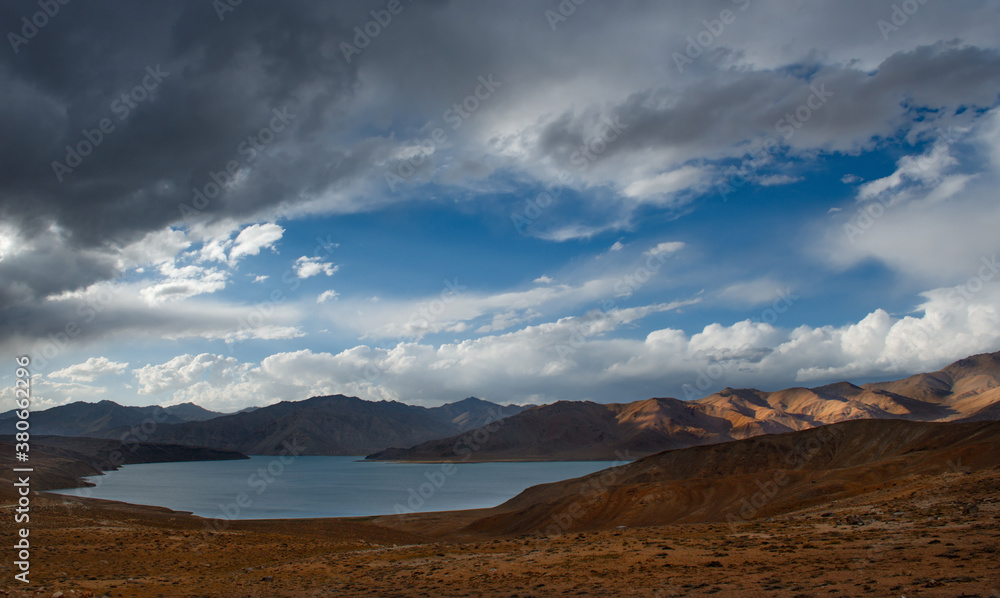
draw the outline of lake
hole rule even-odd
[[[608,461],[424,464],[365,461],[358,457],[297,456],[293,457],[254,456],[247,460],[188,462],[127,465],[117,471],[87,478],[97,487],[59,490],[55,493],[159,506],[210,518],[243,519],[348,517],[494,507],[513,497],[529,486],[577,477],[620,464]]]

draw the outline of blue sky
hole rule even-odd
[[[996,2],[916,3],[850,2],[812,4],[720,0],[606,7],[588,3],[557,19],[559,5],[408,4],[357,53],[343,50],[385,5],[338,7],[303,1],[218,14],[198,3],[68,6],[32,38],[12,41],[0,71],[9,100],[0,114],[6,169],[0,228],[0,349],[7,356],[32,355],[38,406],[107,399],[133,405],[193,402],[224,411],[329,393],[434,405],[472,395],[500,402],[537,403],[566,399],[629,401],[655,396],[697,398],[731,385],[771,389],[901,377],[1000,347],[996,251],[1000,56]],[[2,9],[3,22],[15,23],[35,9],[26,1]],[[124,96],[135,105],[126,113],[112,109]],[[129,32],[119,37],[101,36],[109,27]],[[82,39],[104,39],[85,53]]]

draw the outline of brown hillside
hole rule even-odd
[[[629,526],[726,521],[736,522],[858,495],[880,485],[902,481],[912,476],[1000,467],[1000,422],[944,423],[863,420],[853,421],[788,434],[760,436],[740,441],[669,451],[580,478],[532,487],[467,526],[467,532],[495,534],[560,533]]]

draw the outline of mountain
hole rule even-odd
[[[427,461],[455,459],[457,446],[470,448],[462,453],[463,460],[484,461],[513,460],[617,460],[623,453],[633,459],[665,450],[742,439],[761,435],[803,430],[837,422],[860,419],[896,419],[916,421],[970,421],[999,419],[1000,411],[1000,353],[973,356],[954,363],[937,372],[920,374],[897,381],[855,385],[846,381],[813,388],[797,387],[774,392],[728,388],[693,402],[661,397],[622,404],[565,401],[528,408],[501,423],[406,448],[392,448],[369,455],[368,459]],[[472,444],[468,440],[473,436],[480,438]]]
[[[824,504],[898,484],[900,493],[909,493],[908,505],[918,493],[911,491],[916,477],[1000,468],[1000,422],[942,423],[859,420],[777,435],[763,435],[737,441],[668,451],[579,478],[531,487],[507,502],[485,513],[461,531],[497,535],[539,533],[548,535],[625,526],[657,525],[704,522],[736,522]]]
[[[176,423],[191,421],[203,421],[222,415],[189,403],[168,407],[151,406],[145,407],[125,406],[106,400],[95,403],[77,402],[42,410],[32,412],[30,421],[33,434],[67,436],[101,436],[114,429],[130,429],[134,427],[147,427],[153,424]],[[14,411],[9,411],[0,416],[0,434],[13,434],[15,421],[13,417]]]
[[[298,454],[317,455],[362,455],[390,446],[406,446],[449,435],[486,420],[490,411],[500,413],[508,408],[474,398],[454,404],[431,409],[390,401],[371,402],[354,397],[337,395],[311,398],[303,401],[286,401],[251,411],[221,416],[205,421],[156,425],[155,430],[147,431],[145,441],[208,447],[262,455],[280,454],[291,446],[298,447]],[[106,437],[119,437],[127,429],[118,429],[105,433]]]
[[[473,397],[469,397],[463,400],[428,409],[431,414],[438,419],[450,422],[458,427],[459,431],[464,431],[481,427],[501,418],[517,414],[526,408],[516,405],[500,406],[494,403]]]
[[[191,402],[181,404],[174,405],[162,408],[168,413],[177,417],[183,421],[205,421],[224,414],[208,410]]]

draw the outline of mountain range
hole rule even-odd
[[[153,423],[181,423],[191,421],[205,421],[223,414],[207,410],[193,403],[185,403],[167,407],[154,406],[124,406],[109,400],[104,400],[96,403],[76,402],[30,413],[32,427],[34,434],[64,436],[96,436],[116,428],[149,425]],[[8,435],[14,433],[15,409],[0,414],[0,434]]]
[[[231,414],[218,414],[189,403],[170,407],[125,407],[109,401],[71,404],[31,413],[32,434],[79,436],[203,447],[249,454],[281,454],[291,442],[307,455],[365,455],[374,460],[434,461],[571,460],[629,460],[668,450],[803,430],[850,420],[904,420],[930,422],[969,422],[1000,419],[1000,352],[966,357],[936,372],[915,375],[900,380],[856,385],[846,381],[812,388],[799,387],[776,391],[729,388],[697,400],[684,401],[672,398],[653,398],[627,403],[600,404],[587,401],[565,401],[529,407],[499,405],[473,397],[429,409],[394,401],[369,401],[342,395],[315,397],[300,401],[288,401]],[[13,411],[0,415],[0,435],[13,433]]]
[[[520,412],[523,406],[503,406],[473,397],[433,408],[427,408],[390,401],[371,402],[352,397],[337,395],[285,402],[232,414],[213,413],[191,404],[168,407],[127,407],[106,400],[96,403],[76,403],[31,413],[32,432],[39,435],[76,436],[192,446],[263,455],[279,454],[286,450],[286,442],[299,447],[301,455],[361,455],[380,450],[388,446],[407,446],[479,427],[493,420]],[[0,417],[0,434],[13,434],[15,421],[9,412]]]
[[[435,461],[456,459],[456,447],[465,447],[463,461],[535,460],[616,460],[646,456],[665,450],[744,439],[760,435],[797,431],[849,420],[868,419],[895,419],[930,422],[1000,420],[1000,352],[967,357],[936,372],[915,375],[901,380],[860,385],[843,382],[812,388],[793,388],[772,392],[751,389],[726,389],[693,402],[669,398],[655,398],[629,403],[600,404],[589,402],[565,401],[532,407],[494,425],[407,448],[388,449],[367,456],[374,460]]]

